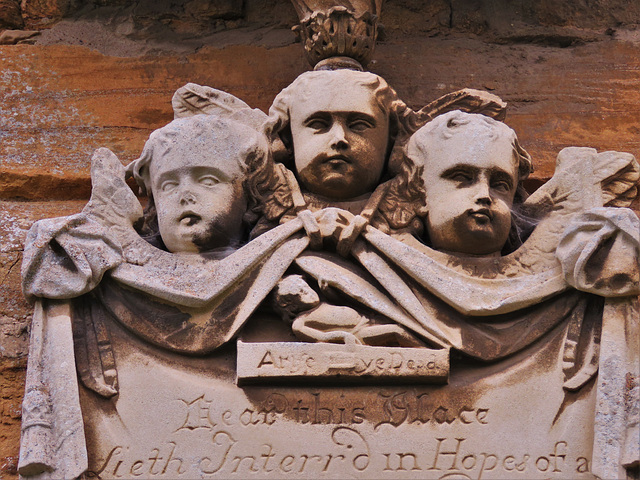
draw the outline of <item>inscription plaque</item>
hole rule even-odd
[[[245,343],[239,341],[237,345],[237,373],[238,383],[242,385],[253,383],[271,383],[278,378],[282,379],[303,381],[309,377],[335,382],[351,383],[361,381],[365,382],[369,381],[397,383],[406,382],[429,383],[446,383],[449,371],[448,358],[448,350],[416,349],[393,347],[375,347],[359,345],[308,344],[280,342],[276,343]]]

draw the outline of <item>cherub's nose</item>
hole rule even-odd
[[[485,205],[491,205],[492,201],[489,183],[481,180],[477,182],[475,186],[474,196],[476,204]]]
[[[339,150],[345,149],[349,146],[347,138],[346,131],[345,127],[339,122],[335,122],[332,127],[331,132],[333,136],[331,146]]]
[[[183,191],[180,198],[180,204],[183,205],[194,204],[196,199],[194,194],[192,192],[188,191]]]

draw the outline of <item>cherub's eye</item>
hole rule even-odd
[[[495,190],[500,192],[505,193],[509,192],[511,190],[511,186],[508,182],[504,181],[498,181],[492,183],[491,188]]]
[[[350,122],[348,126],[350,130],[354,131],[355,132],[361,133],[371,128],[373,128],[373,126],[370,122],[363,120],[357,120]]]
[[[160,187],[161,191],[166,192],[168,192],[172,190],[176,187],[178,186],[178,182],[171,180],[167,180],[163,182],[162,183]]]
[[[469,173],[461,171],[457,171],[452,174],[449,178],[454,181],[460,183],[468,183],[473,181],[473,176]]]
[[[327,129],[329,127],[329,123],[325,120],[319,119],[313,119],[306,124],[307,127],[318,131]]]
[[[199,183],[206,186],[213,186],[219,183],[219,179],[211,175],[204,175],[206,176],[202,176],[199,180]]]

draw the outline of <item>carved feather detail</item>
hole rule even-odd
[[[172,105],[174,112],[174,118],[182,118],[200,114],[215,115],[240,122],[260,130],[268,116],[258,109],[253,109],[243,101],[233,95],[217,89],[192,83],[188,83],[176,91],[172,99]]]
[[[611,151],[599,153],[594,162],[594,175],[600,180],[604,206],[617,207],[629,207],[638,194],[638,183],[640,179],[640,166],[633,155],[627,153]]]
[[[449,93],[433,101],[414,113],[416,130],[434,118],[450,111],[459,110],[469,113],[478,113],[495,119],[500,121],[504,121],[506,114],[507,103],[497,96],[488,92],[479,90],[465,88],[461,90]]]

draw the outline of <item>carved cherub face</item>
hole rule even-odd
[[[286,110],[290,127],[295,168],[303,190],[337,200],[346,200],[372,192],[378,184],[384,171],[389,142],[389,106],[383,103],[395,94],[381,78],[370,73],[340,70],[312,72],[303,75],[279,96],[274,103],[275,110]]]
[[[205,115],[196,116],[175,120],[165,127],[154,132],[147,143],[142,156],[134,162],[132,170],[139,184],[143,185],[155,203],[160,236],[167,249],[172,252],[203,252],[222,247],[237,245],[243,237],[243,219],[247,209],[247,198],[244,186],[247,180],[250,160],[268,158],[268,152],[265,139],[247,126]]]
[[[514,147],[515,133],[505,125],[483,116],[467,114],[455,111],[444,115],[426,125],[413,136],[407,148],[408,155],[415,159],[419,156],[424,166],[423,176],[427,214],[427,231],[433,248],[458,253],[476,255],[487,255],[499,253],[507,241],[511,227],[511,211],[519,179],[519,158]]]
[[[202,145],[188,153],[177,150],[169,152],[164,161],[151,163],[151,184],[158,215],[158,221],[161,237],[168,250],[172,252],[194,252],[205,251],[235,243],[240,240],[242,229],[242,219],[247,205],[242,186],[242,173],[239,167],[239,159],[232,157],[223,158],[214,163],[210,153]]]

